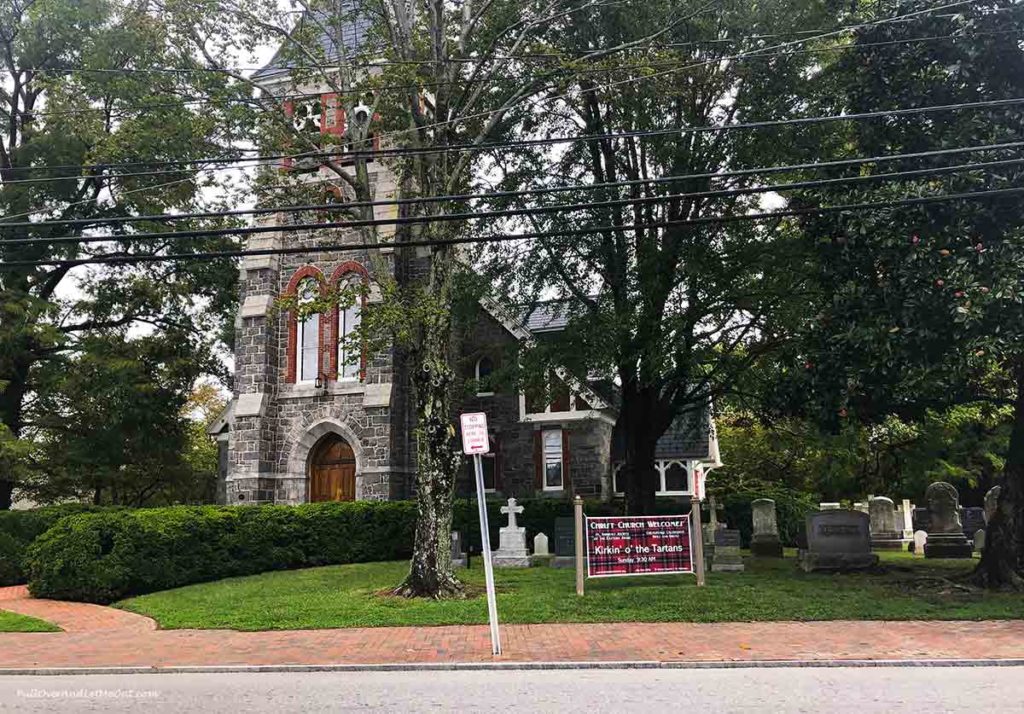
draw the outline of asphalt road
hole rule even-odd
[[[370,710],[388,711],[555,712],[695,712],[855,712],[859,714],[913,712],[1024,712],[1024,667],[967,667],[963,668],[826,668],[528,671],[272,673],[39,676],[0,676],[0,711],[25,712],[93,711],[98,712],[280,712]]]

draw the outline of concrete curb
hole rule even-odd
[[[924,659],[902,660],[840,659],[832,660],[674,661],[657,661],[507,662],[395,663],[364,664],[278,665],[147,666],[0,668],[0,676],[30,675],[35,676],[163,674],[189,673],[198,674],[292,672],[392,672],[417,671],[479,671],[651,669],[734,669],[757,668],[861,668],[906,667],[1024,667],[1024,659]]]

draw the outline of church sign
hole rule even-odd
[[[685,574],[694,573],[693,556],[691,550],[690,515],[672,516],[643,516],[585,517],[586,526],[587,574],[589,578],[655,574]]]

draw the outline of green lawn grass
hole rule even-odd
[[[853,574],[802,573],[792,557],[776,561],[748,559],[744,573],[709,573],[706,588],[696,588],[693,576],[658,576],[588,580],[585,598],[574,595],[574,571],[543,567],[496,570],[500,621],[507,623],[662,621],[722,622],[727,621],[867,619],[899,620],[908,619],[972,620],[1024,618],[1024,597],[964,590],[948,579],[968,571],[975,562],[914,559],[907,554],[884,554],[880,572]],[[483,572],[477,559],[472,569],[459,574],[473,589],[474,597],[458,601],[407,600],[380,594],[401,581],[407,565],[399,562],[348,565],[269,573],[202,584],[131,598],[116,606],[152,617],[164,628],[221,628],[243,630],[304,629],[373,626],[471,624],[486,623],[486,603],[482,594]]]
[[[58,627],[42,620],[6,611],[0,610],[0,633],[21,632],[57,632],[61,630]]]

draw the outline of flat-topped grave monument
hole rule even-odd
[[[845,571],[871,568],[878,563],[878,556],[871,552],[870,518],[865,512],[849,510],[828,510],[808,514],[805,523],[807,547],[799,552],[799,565],[806,571]]]

